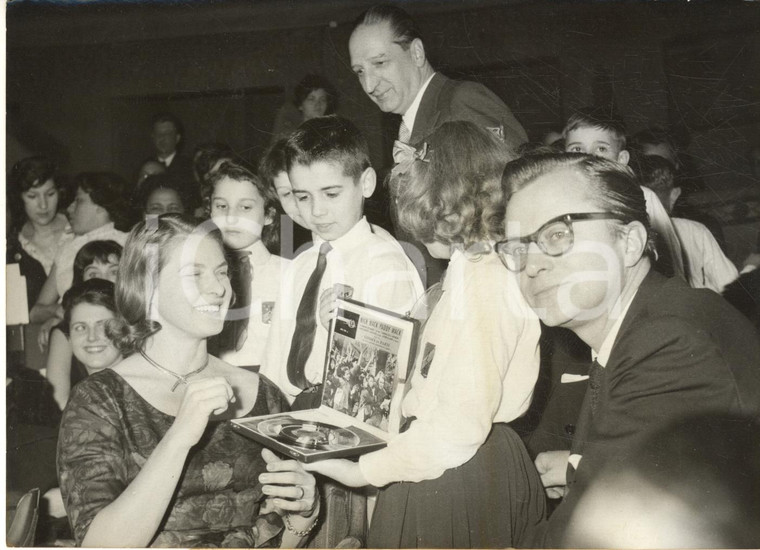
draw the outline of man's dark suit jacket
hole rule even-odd
[[[527,134],[505,103],[489,89],[479,83],[468,81],[455,81],[437,72],[432,78],[422,97],[413,125],[410,143],[417,144],[445,122],[452,121],[469,121],[498,135],[511,147],[515,148],[527,141]]]
[[[546,538],[533,541],[534,545],[550,547],[560,546],[567,523],[580,496],[603,464],[612,467],[649,431],[661,427],[675,419],[697,413],[726,412],[760,418],[760,338],[748,320],[716,293],[703,289],[693,289],[678,278],[668,279],[652,270],[641,284],[623,322],[602,375],[596,412],[592,416],[588,390],[581,412],[572,452],[583,455],[566,497],[549,520]]]
[[[192,160],[178,152],[173,159],[171,164],[167,168],[167,172],[181,187],[186,210],[190,213],[202,204],[201,195],[201,191],[193,176]]]
[[[413,125],[410,143],[417,145],[445,122],[454,121],[469,121],[496,134],[510,146],[514,148],[527,141],[527,134],[510,110],[498,96],[481,84],[474,82],[453,80],[439,73],[435,73],[423,94]],[[425,261],[425,285],[429,286],[439,281],[446,264],[431,257],[425,247],[420,243],[415,242],[396,226],[396,235],[399,240],[411,241],[420,251]]]

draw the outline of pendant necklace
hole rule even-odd
[[[158,370],[175,378],[176,380],[175,384],[172,386],[171,391],[174,392],[179,385],[182,384],[187,385],[188,381],[187,379],[194,375],[199,373],[206,369],[209,363],[208,355],[205,363],[199,368],[184,375],[180,375],[160,365],[148,356],[144,351],[140,350],[141,356],[151,365]]]

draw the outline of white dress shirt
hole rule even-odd
[[[260,240],[243,250],[252,252],[248,259],[252,269],[250,315],[248,323],[246,340],[240,350],[226,352],[221,355],[221,359],[236,366],[256,366],[261,364],[271,324],[274,307],[280,294],[280,286],[285,270],[291,261],[270,253]]]
[[[402,116],[402,120],[408,129],[411,137],[412,135],[417,112],[418,112],[421,101],[425,91],[433,77],[435,74],[434,72],[423,84],[415,97],[415,99],[407,110]]]
[[[709,288],[718,293],[722,292],[725,286],[737,279],[739,275],[737,268],[724,254],[719,245],[707,227],[696,221],[680,218],[672,218],[673,223],[687,263],[688,281],[693,288]]]
[[[424,292],[417,271],[397,241],[374,233],[366,219],[362,218],[348,233],[331,242],[332,249],[327,256],[327,266],[320,285],[319,294],[338,283],[349,286],[353,291],[352,299],[402,314],[408,312]],[[274,312],[268,340],[260,372],[278,385],[291,402],[302,391],[287,380],[287,361],[296,324],[296,313],[308,281],[316,266],[319,250],[323,240],[316,237],[314,246],[298,255],[284,271],[278,300]],[[322,383],[328,332],[318,318],[313,348],[305,366],[305,377],[311,384]]]

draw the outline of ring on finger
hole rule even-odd
[[[297,487],[300,491],[300,496],[298,496],[296,500],[300,500],[304,498],[305,494],[304,488],[301,486],[297,486]]]

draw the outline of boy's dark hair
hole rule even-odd
[[[422,40],[422,36],[415,22],[407,12],[397,6],[385,4],[372,6],[358,17],[353,23],[352,32],[361,25],[372,25],[388,23],[394,36],[394,42],[400,46],[405,50],[408,50],[412,41],[416,39]]]
[[[301,124],[287,139],[286,150],[287,166],[289,171],[294,165],[309,166],[317,162],[325,162],[339,165],[342,169],[343,175],[352,178],[354,183],[358,183],[359,179],[366,169],[370,167],[369,149],[366,139],[356,126],[346,118],[333,115],[311,119]]]
[[[610,132],[618,141],[618,145],[620,150],[626,149],[626,127],[621,117],[615,113],[613,109],[609,107],[601,107],[595,106],[580,109],[570,116],[563,130],[562,136],[566,143],[568,133],[582,127],[587,127],[598,128],[602,130]]]
[[[636,155],[632,167],[638,179],[640,185],[647,187],[656,193],[665,208],[669,210],[670,198],[671,191],[676,187],[675,178],[676,169],[670,161],[662,157],[655,155],[648,156]]]
[[[287,172],[288,167],[287,163],[288,159],[287,154],[287,137],[283,137],[275,141],[265,152],[260,161],[258,168],[258,173],[265,184],[274,189],[274,180],[281,172]]]
[[[73,267],[73,284],[77,284],[83,282],[84,270],[95,262],[107,263],[112,256],[116,256],[120,260],[122,254],[123,248],[120,244],[112,240],[95,240],[87,243],[78,251],[75,257]]]
[[[279,200],[274,190],[271,186],[264,183],[260,177],[254,174],[243,166],[232,161],[226,161],[213,173],[208,176],[204,189],[204,201],[211,207],[210,199],[217,183],[226,178],[236,181],[247,182],[256,188],[264,201],[264,214],[272,219],[272,223],[265,225],[262,229],[261,240],[270,252],[276,253],[280,246],[280,221],[278,213]]]
[[[668,192],[675,187],[675,166],[668,160],[657,155],[643,156],[636,156],[632,167],[638,178],[640,185],[645,186],[653,190],[659,194],[660,191]]]
[[[65,293],[62,299],[62,304],[64,311],[64,317],[58,327],[68,338],[72,312],[75,306],[84,303],[101,306],[116,314],[114,294],[114,283],[106,280],[94,278],[80,283],[73,286]]]
[[[293,102],[296,107],[300,107],[311,92],[321,89],[325,91],[327,98],[327,107],[324,115],[329,115],[335,112],[337,105],[337,92],[333,85],[325,78],[317,74],[307,74],[298,84],[295,88],[294,93],[294,98]]]
[[[141,183],[135,197],[135,206],[140,212],[144,212],[148,200],[153,192],[160,189],[168,189],[176,192],[184,208],[187,209],[186,198],[183,194],[183,187],[172,174],[166,173],[150,175]]]
[[[657,126],[653,126],[645,129],[638,132],[632,137],[631,142],[632,147],[636,152],[641,153],[645,145],[665,145],[672,153],[673,157],[676,161],[674,166],[676,170],[680,169],[679,148],[676,142],[668,131],[661,127]]]
[[[127,201],[125,199],[125,194],[128,187],[124,179],[112,172],[85,172],[77,175],[73,181],[74,190],[78,188],[87,193],[92,201],[105,209],[117,229],[124,231],[129,230]]]
[[[194,177],[199,184],[202,183],[205,177],[215,164],[222,158],[234,158],[234,153],[229,145],[217,142],[204,142],[196,147],[194,151],[192,161]]]

